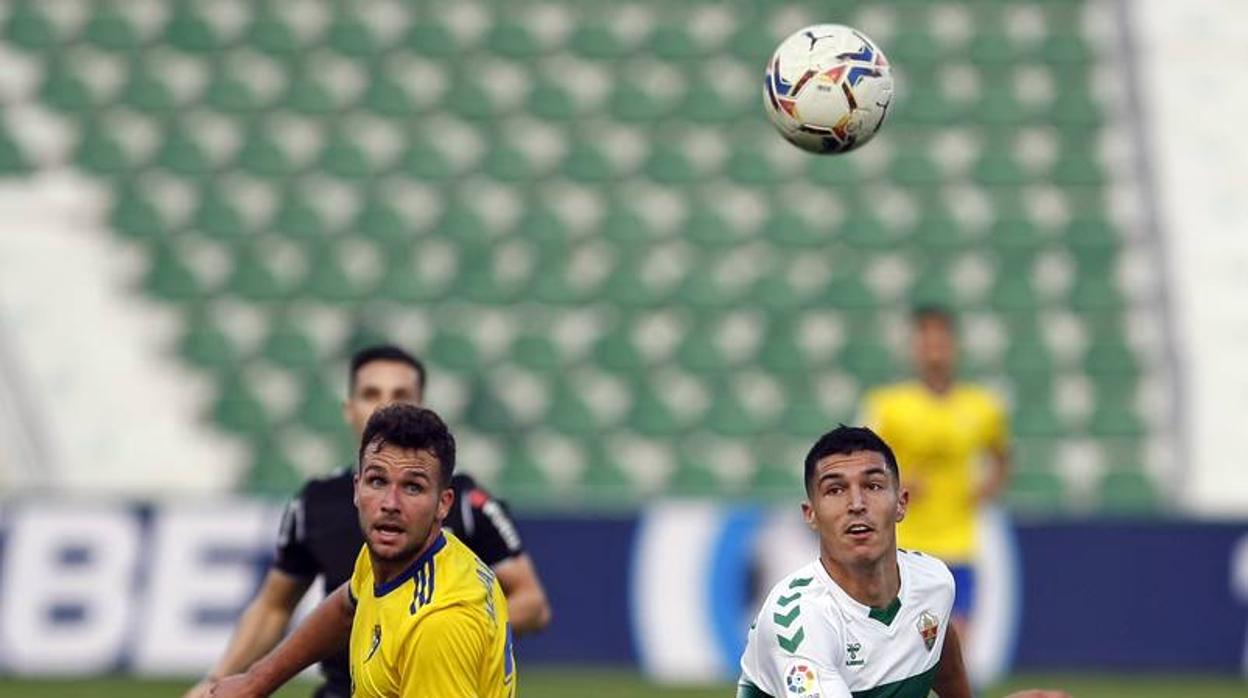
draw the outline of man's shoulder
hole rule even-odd
[[[835,634],[837,630],[828,611],[830,591],[820,579],[814,562],[799,568],[783,578],[773,586],[760,609],[756,622],[758,640],[774,650],[790,654],[809,651],[811,645],[822,646],[828,644],[828,636]]]
[[[353,478],[354,472],[352,466],[345,466],[326,474],[308,479],[299,492],[298,497],[306,501],[314,500],[319,501],[330,499],[338,499],[340,494],[345,491],[350,492],[353,487]]]
[[[877,386],[868,390],[865,397],[866,401],[882,407],[903,404],[921,395],[921,387],[916,381],[906,380]]]
[[[904,569],[916,589],[927,591],[939,590],[953,592],[955,583],[952,573],[947,565],[940,559],[922,552],[898,549],[898,565]]]
[[[957,384],[956,390],[958,399],[979,409],[1002,409],[1003,403],[999,395],[988,386],[971,382]]]

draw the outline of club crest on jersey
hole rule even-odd
[[[865,655],[862,651],[861,642],[854,642],[846,643],[846,649],[847,659],[845,663],[846,666],[862,666],[866,664]]]
[[[804,662],[794,662],[789,665],[785,677],[785,685],[788,696],[801,696],[805,698],[819,698],[818,686],[816,676],[812,668]]]
[[[369,651],[364,661],[366,663],[372,658],[380,646],[381,640],[381,626],[377,623],[373,629],[370,647]]]
[[[929,652],[933,649],[939,633],[939,624],[936,616],[928,611],[923,611],[917,622],[917,628],[924,642],[926,648]]]

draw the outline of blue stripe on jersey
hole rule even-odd
[[[432,561],[433,557],[446,546],[446,539],[444,533],[440,533],[430,548],[423,553],[407,568],[393,579],[381,585],[374,585],[374,597],[381,597],[400,587],[408,580],[414,578],[419,571]]]

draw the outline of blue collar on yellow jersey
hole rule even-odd
[[[437,538],[430,547],[413,562],[408,568],[391,580],[381,585],[374,585],[374,597],[381,597],[400,587],[408,580],[414,577],[421,568],[432,560],[433,556],[445,547],[446,543],[445,534],[440,532]]]

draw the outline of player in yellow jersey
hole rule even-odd
[[[348,643],[353,698],[512,698],[516,692],[516,674],[505,598],[492,570],[441,525],[454,501],[450,484],[455,462],[455,441],[443,421],[432,411],[407,404],[396,404],[377,410],[369,420],[361,441],[354,496],[365,541],[350,581],[332,593],[285,641],[245,672],[212,685],[209,695],[219,698],[268,695],[300,671]]]
[[[1002,403],[987,389],[955,380],[958,351],[953,315],[940,308],[924,307],[914,313],[912,356],[917,379],[871,390],[864,399],[862,421],[892,446],[907,478],[903,484],[912,494],[907,517],[898,526],[898,546],[933,554],[946,562],[955,576],[957,590],[953,618],[966,638],[965,625],[973,604],[975,585],[973,565],[976,551],[976,520],[978,508],[996,498],[1007,481],[1009,469],[1008,419]]]

